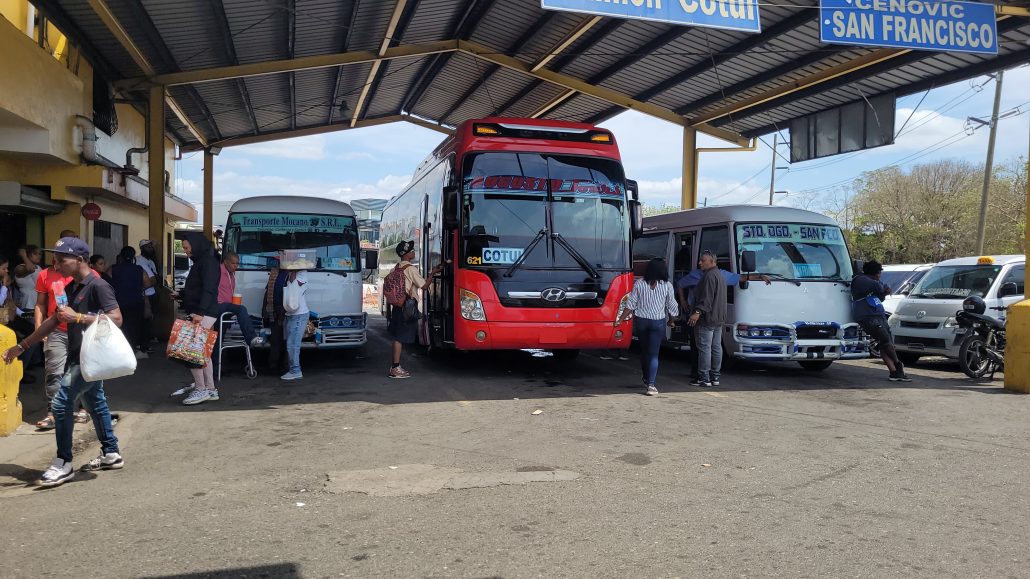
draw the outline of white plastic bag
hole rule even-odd
[[[89,382],[111,379],[131,375],[135,372],[137,361],[132,347],[115,323],[106,314],[99,314],[96,321],[84,330],[80,352],[80,367],[83,378]]]
[[[297,280],[289,281],[284,290],[284,298],[283,296],[284,309],[287,314],[292,314],[298,311],[300,307],[300,303],[303,290],[302,286]]]

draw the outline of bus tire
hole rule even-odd
[[[580,353],[580,349],[563,349],[559,350],[553,350],[553,356],[556,360],[565,362],[569,362],[574,361],[578,357]]]
[[[831,360],[819,360],[815,361],[798,361],[799,365],[806,371],[822,371],[830,367],[834,361]]]

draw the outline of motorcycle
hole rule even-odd
[[[959,326],[966,328],[966,334],[960,346],[959,363],[961,370],[970,378],[981,379],[988,375],[993,380],[995,373],[1004,370],[1004,354],[1006,342],[1004,321],[985,315],[986,305],[982,299],[974,296],[966,299],[963,303],[963,310],[956,312],[956,321]],[[1005,307],[991,307],[992,310],[1005,311]]]

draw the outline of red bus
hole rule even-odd
[[[420,341],[431,348],[484,349],[547,349],[562,357],[574,357],[580,349],[627,348],[631,339],[631,323],[616,328],[613,324],[633,284],[631,240],[642,228],[636,183],[625,178],[617,145],[611,132],[588,124],[532,119],[491,117],[464,122],[419,165],[409,185],[384,208],[381,225],[380,280],[399,261],[394,249],[400,241],[414,238],[421,272],[427,272],[441,262],[446,265],[424,291]]]

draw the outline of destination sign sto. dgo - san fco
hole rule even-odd
[[[993,4],[952,0],[819,0],[820,39],[823,43],[902,48],[924,50],[997,54],[998,44],[995,10]],[[761,31],[760,4],[758,0],[540,0],[544,9],[578,12],[619,18],[649,20],[673,24],[716,28],[756,33]],[[814,10],[815,6],[797,6],[803,10]]]

